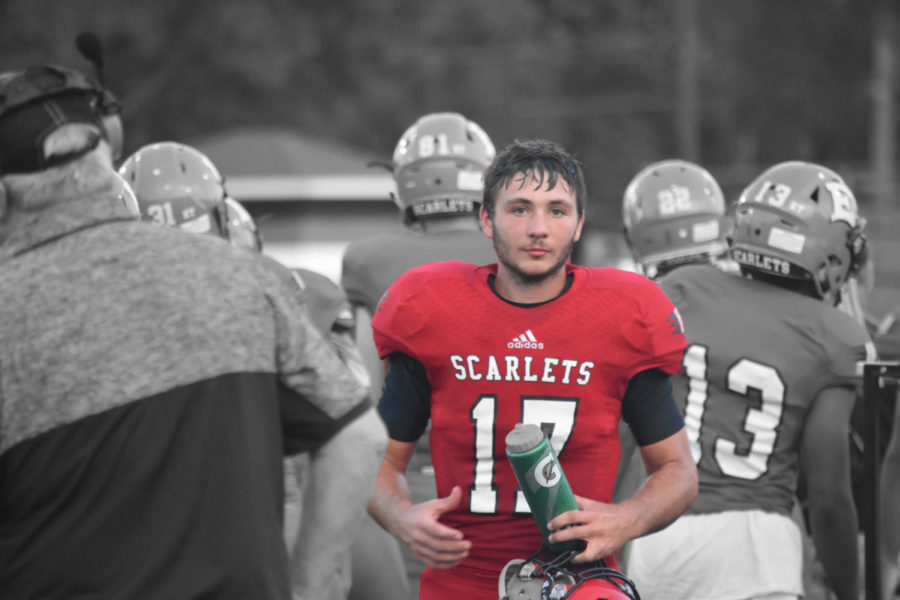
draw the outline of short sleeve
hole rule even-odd
[[[667,374],[672,375],[681,371],[682,357],[687,345],[683,321],[676,307],[657,284],[647,278],[637,289],[635,316],[626,326],[626,334],[639,352],[636,359],[627,368],[627,379],[642,371],[657,368]]]
[[[380,299],[374,313],[372,321],[373,337],[380,358],[385,359],[396,351],[415,358],[416,354],[414,348],[416,340],[428,327],[430,315],[424,313],[421,306],[422,302],[417,302],[421,294],[420,288],[425,275],[417,269],[412,269],[396,280]]]

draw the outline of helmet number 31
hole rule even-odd
[[[155,223],[168,226],[173,226],[178,225],[174,215],[172,204],[170,202],[148,205],[147,213],[151,220]]]

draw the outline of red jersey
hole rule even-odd
[[[675,398],[685,417],[685,426],[699,473],[699,495],[691,510],[694,514],[729,510],[758,509],[790,515],[797,484],[798,450],[807,413],[821,389],[836,386],[854,386],[860,384],[858,364],[875,354],[865,329],[850,316],[823,301],[759,281],[754,281],[705,266],[682,266],[658,281],[684,316],[690,344],[684,356],[684,374],[674,378]]]
[[[575,494],[609,503],[620,456],[618,428],[624,393],[632,375],[656,367],[670,374],[678,372],[686,343],[677,311],[657,285],[643,276],[612,268],[588,268],[566,265],[573,282],[565,293],[548,303],[523,307],[502,300],[489,288],[488,277],[496,273],[496,265],[480,266],[449,260],[412,269],[399,278],[383,297],[372,321],[376,346],[382,359],[400,351],[423,364],[431,389],[430,412],[432,424],[430,442],[438,496],[447,496],[455,485],[465,492],[460,508],[444,516],[442,522],[461,531],[473,544],[468,558],[456,568],[444,571],[426,569],[421,588],[424,598],[429,590],[465,579],[478,589],[470,597],[495,598],[498,574],[510,559],[527,557],[541,544],[541,537],[505,455],[505,435],[519,422],[534,423],[545,429]]]

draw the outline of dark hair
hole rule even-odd
[[[542,187],[546,181],[547,187],[552,188],[556,185],[558,176],[562,178],[575,195],[578,214],[583,214],[587,200],[587,193],[582,164],[557,143],[542,139],[521,141],[516,140],[501,151],[490,164],[484,176],[483,206],[489,215],[493,218],[496,197],[500,189],[508,185],[519,174],[530,175]]]

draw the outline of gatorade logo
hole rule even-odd
[[[542,487],[550,488],[556,486],[560,481],[562,473],[556,462],[551,454],[548,454],[540,460],[535,467],[533,473],[535,481]]]

